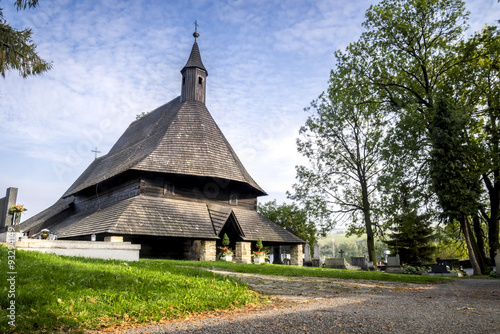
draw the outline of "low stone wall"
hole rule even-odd
[[[16,249],[24,250],[37,251],[45,253],[50,253],[59,255],[106,259],[113,259],[129,261],[138,261],[141,245],[136,244],[132,244],[129,242],[103,242],[81,241],[57,240],[23,239],[13,244]]]

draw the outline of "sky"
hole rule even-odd
[[[23,79],[14,71],[0,79],[0,198],[7,187],[18,187],[18,203],[29,209],[23,215],[23,221],[56,202],[93,160],[96,146],[100,156],[106,154],[138,114],[151,111],[180,95],[181,79],[180,71],[186,63],[193,43],[194,21],[198,22],[198,42],[203,62],[208,72],[206,106],[250,174],[269,195],[258,200],[264,202],[276,199],[279,204],[287,200],[286,191],[293,191],[296,165],[308,163],[296,150],[296,139],[309,114],[303,110],[327,88],[330,72],[335,66],[334,52],[357,40],[363,31],[362,24],[366,10],[378,1],[346,0],[236,0],[214,1],[203,0],[135,1],[108,0],[100,1],[42,0],[36,9],[17,12],[11,0],[0,1],[5,19],[17,29],[32,28],[38,53],[43,59],[52,61],[54,68],[42,75]],[[480,30],[486,23],[495,25],[500,16],[500,4],[495,0],[467,0],[466,5],[470,12],[469,33]]]

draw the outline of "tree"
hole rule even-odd
[[[463,105],[461,109],[457,109],[443,97],[438,100],[433,120],[431,124],[431,136],[432,146],[430,168],[435,192],[445,217],[459,222],[467,244],[470,258],[475,274],[480,275],[485,269],[484,261],[481,257],[469,223],[469,218],[477,215],[480,208],[480,198],[481,192],[480,179],[482,172],[481,166],[478,165],[478,148],[467,132],[470,128],[467,123],[471,120]]]
[[[418,262],[425,263],[433,260],[434,253],[436,248],[434,244],[435,234],[432,225],[434,215],[432,210],[422,205],[425,205],[427,196],[419,191],[411,181],[411,177],[403,177],[404,172],[399,169],[395,169],[400,174],[393,176],[384,175],[379,180],[379,184],[383,190],[382,193],[382,199],[384,206],[381,210],[386,217],[385,230],[390,231],[386,236],[384,242],[388,245],[393,254],[399,254],[400,258],[403,263],[414,263]]]
[[[353,52],[342,53],[336,52],[337,63],[336,70],[331,72],[328,94],[323,94],[305,110],[312,113],[300,131],[302,138],[297,140],[298,151],[310,160],[310,167],[297,166],[297,178],[299,182],[294,185],[295,193],[290,197],[304,203],[307,211],[318,217],[335,223],[350,217],[350,229],[358,233],[366,232],[369,260],[377,264],[374,240],[375,228],[373,204],[377,177],[380,170],[380,151],[383,138],[385,122],[377,101],[373,100],[372,93],[363,80],[364,76],[357,76],[352,74],[364,70],[369,59],[357,57]],[[349,50],[357,49],[357,44],[352,43]]]
[[[389,235],[390,239],[386,243],[394,254],[399,254],[402,263],[410,264],[415,263],[427,263],[433,260],[436,247],[433,242],[434,236],[434,231],[428,218],[425,214],[420,215],[415,211],[411,211],[403,215],[394,218],[393,232]]]
[[[480,163],[484,166],[482,180],[487,192],[489,204],[489,210],[481,208],[482,217],[486,220],[488,229],[489,258],[493,260],[500,247],[500,228],[499,224],[500,218],[500,32],[497,27],[486,26],[483,30],[477,33],[470,39],[461,45],[463,56],[467,60],[466,65],[457,70],[455,77],[460,78],[460,92],[464,104],[474,106],[474,115],[478,125],[476,131],[481,142],[482,154]]]
[[[281,227],[289,228],[295,235],[304,240],[311,246],[315,244],[317,240],[317,235],[326,235],[325,231],[319,231],[313,221],[311,221],[306,211],[306,210],[300,208],[295,204],[288,204],[284,203],[281,205],[277,205],[276,200],[258,205],[258,212]]]
[[[4,78],[6,71],[13,70],[17,70],[22,77],[26,77],[32,75],[37,75],[49,70],[53,65],[39,57],[36,51],[36,45],[32,40],[32,29],[18,30],[10,26],[4,18],[0,8],[0,73]],[[16,0],[16,5],[18,10],[24,10],[27,8],[35,8],[38,4],[38,0]]]
[[[474,88],[471,82],[486,83],[477,78],[497,78],[492,81],[497,86],[498,76],[482,76],[478,68],[472,69],[472,63],[485,68],[484,64],[494,64],[488,69],[495,69],[495,60],[499,48],[489,48],[489,52],[479,52],[479,48],[469,47],[470,52],[465,52],[463,38],[468,16],[463,1],[447,0],[384,0],[380,4],[371,6],[366,15],[367,19],[364,24],[367,31],[362,34],[359,45],[368,46],[356,51],[359,55],[376,59],[371,65],[372,70],[359,73],[372,73],[368,78],[373,88],[377,90],[380,100],[386,102],[387,115],[393,115],[395,125],[390,133],[391,137],[408,145],[393,145],[391,149],[391,157],[404,155],[413,157],[411,170],[407,170],[408,174],[417,176],[422,188],[427,187],[437,189],[430,178],[431,160],[435,161],[436,165],[440,164],[436,155],[430,160],[430,152],[434,150],[435,143],[430,138],[437,106],[435,101],[441,96],[447,96],[451,109],[464,111],[468,117],[472,117],[473,113],[461,107],[468,105],[477,108],[479,99],[475,101],[467,95],[481,97],[485,100],[486,92]],[[488,228],[492,237],[489,244],[493,246],[493,255],[498,245],[498,210],[500,183],[494,184],[497,179],[494,169],[486,177],[483,173],[483,180],[490,194],[490,202],[491,214]],[[475,241],[470,225],[464,222],[465,216],[461,216],[463,231],[472,246],[481,243]],[[472,217],[478,240],[482,238],[480,225],[473,215],[467,217]],[[495,122],[489,122],[492,140],[499,137]],[[498,155],[491,149],[489,159],[498,166]],[[454,181],[463,184],[468,184],[466,179]],[[464,96],[469,98],[469,104],[463,102]],[[470,128],[466,131],[473,133],[477,129]],[[443,173],[440,177],[449,177],[449,174]],[[471,79],[468,85],[463,78]],[[460,176],[469,177],[455,170]],[[474,57],[474,51],[482,55]],[[451,184],[453,180],[443,180]],[[464,76],[466,69],[470,74]],[[490,146],[499,147],[490,142]],[[476,253],[482,252],[476,249]]]

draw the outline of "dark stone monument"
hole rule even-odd
[[[432,264],[431,267],[431,273],[450,273],[450,271],[448,271],[447,266],[443,264]]]
[[[361,257],[351,257],[351,265],[357,267],[359,267],[364,270],[368,270],[368,265],[367,260],[365,256]]]
[[[273,249],[273,264],[283,264],[283,262],[281,256],[281,247],[279,246],[274,246]]]

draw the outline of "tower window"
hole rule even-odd
[[[183,77],[182,84],[185,85],[185,77]]]
[[[199,77],[198,79],[198,83],[201,85],[203,81],[202,77]]]
[[[229,200],[229,204],[232,205],[238,205],[238,195],[234,193],[232,193],[231,195],[230,193]]]

